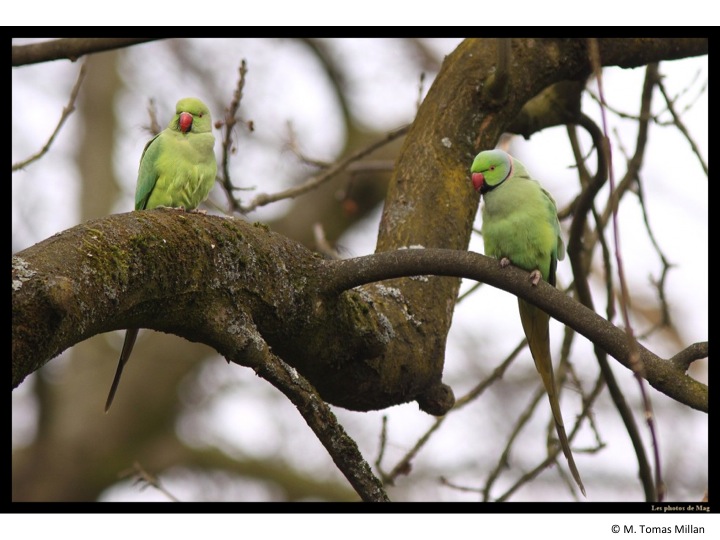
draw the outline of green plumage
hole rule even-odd
[[[207,197],[215,181],[217,167],[214,152],[214,137],[211,131],[212,125],[210,112],[206,105],[196,98],[185,98],[177,102],[176,113],[166,128],[147,143],[141,158],[136,191],[135,210],[150,209],[161,206],[179,208],[190,210],[197,208]]]
[[[557,261],[565,257],[565,246],[561,237],[555,202],[536,180],[531,178],[522,164],[501,150],[483,151],[477,155],[471,167],[472,179],[475,189],[482,193],[484,199],[482,231],[486,255],[500,259],[503,267],[510,263],[531,273],[531,281],[535,286],[541,278],[555,286]],[[559,440],[573,476],[584,495],[585,491],[570,449],[559,404],[550,351],[549,330],[549,316],[542,310],[522,299],[518,299],[521,321],[536,367],[542,378],[550,403]]]
[[[184,98],[177,102],[175,114],[167,127],[147,143],[141,157],[136,189],[135,210],[153,209],[161,206],[194,210],[207,198],[215,180],[217,166],[215,157],[211,115],[206,105],[196,98]],[[139,329],[128,329],[116,372],[105,407],[106,413],[111,405],[124,367],[130,357]]]

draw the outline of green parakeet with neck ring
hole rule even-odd
[[[217,167],[214,149],[211,114],[207,106],[197,98],[185,98],[177,101],[175,114],[167,127],[148,142],[141,156],[136,189],[135,210],[143,210],[161,207],[181,208],[188,211],[196,209],[208,196],[215,180]],[[139,329],[128,329],[116,372],[105,407],[106,413],[112,403],[123,369],[128,360],[135,342]]]
[[[482,230],[485,254],[500,259],[502,267],[512,264],[529,272],[532,284],[536,286],[541,278],[555,287],[557,261],[565,257],[565,246],[561,237],[556,205],[550,194],[535,180],[531,178],[523,164],[502,150],[497,149],[478,153],[471,167],[473,187],[482,194],[484,201],[482,213]],[[559,404],[550,351],[549,328],[549,315],[539,308],[518,298],[521,321],[536,368],[540,374],[549,399],[558,437],[573,477],[585,496],[585,491],[569,445]]]

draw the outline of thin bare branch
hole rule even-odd
[[[555,463],[562,450],[558,444],[540,464],[517,480],[506,492],[495,500],[497,502],[504,502],[523,485],[536,477],[551,464]],[[584,403],[583,409],[576,422],[573,429],[568,435],[568,440],[572,441],[576,435],[580,426],[582,419],[589,415],[592,405],[604,387],[605,386],[603,377],[599,377],[592,392]],[[589,450],[590,452],[595,452],[604,446],[599,442],[596,448]],[[574,484],[568,480],[568,484],[570,488],[574,488]],[[583,450],[583,452],[587,452],[588,450]]]
[[[337,251],[328,241],[325,234],[324,229],[321,223],[315,223],[313,226],[313,234],[315,241],[317,251],[330,258],[339,260],[340,256]]]
[[[182,502],[163,486],[161,484],[159,479],[145,470],[139,462],[135,461],[132,468],[129,469],[120,473],[121,478],[125,477],[138,476],[133,484],[139,484],[146,483],[145,487],[149,486],[154,488],[160,492],[173,502]]]
[[[234,127],[237,123],[237,116],[240,104],[242,100],[247,71],[247,64],[245,59],[242,59],[239,69],[239,76],[237,85],[230,105],[226,108],[222,127],[224,135],[222,145],[222,159],[221,166],[222,172],[221,185],[227,196],[230,205],[230,209],[229,213],[241,210],[241,204],[234,194],[237,189],[233,184],[230,176],[229,163],[231,154],[233,150],[233,140],[232,136]]]
[[[708,342],[700,342],[691,345],[681,351],[671,358],[670,362],[676,366],[680,370],[684,372],[689,368],[691,364],[697,360],[703,359],[708,357]]]
[[[280,200],[297,197],[310,191],[325,182],[331,179],[339,173],[347,168],[350,164],[359,160],[386,144],[406,134],[410,126],[406,126],[390,133],[378,141],[354,153],[342,160],[330,166],[323,172],[312,177],[301,185],[273,194],[260,194],[256,196],[250,204],[242,208],[242,212],[249,213],[257,208]]]
[[[416,109],[419,109],[422,103],[422,100],[424,92],[425,73],[421,72],[420,74],[418,88],[418,95],[416,105]]]
[[[75,103],[80,87],[85,75],[86,69],[86,62],[83,62],[80,68],[77,79],[72,89],[68,103],[63,109],[60,119],[55,129],[46,143],[39,152],[20,162],[12,165],[12,172],[25,168],[26,166],[39,159],[47,153],[60,130],[69,116],[75,111]]]
[[[158,134],[163,129],[157,117],[157,109],[155,101],[153,98],[150,98],[148,103],[147,110],[150,122],[150,124],[147,128],[150,133],[153,137]]]
[[[545,392],[544,388],[538,388],[524,411],[518,418],[511,433],[508,438],[504,449],[495,467],[489,474],[482,492],[484,501],[491,501],[490,492],[503,470],[507,469],[511,450],[515,441],[529,421],[533,413],[544,396]],[[534,478],[534,476],[524,475],[518,482],[518,487]],[[552,461],[546,460],[543,465],[546,467],[552,464]]]
[[[669,110],[673,118],[674,123],[688,141],[691,147],[693,152],[697,157],[707,177],[708,175],[708,166],[702,156],[699,148],[683,122],[679,114],[675,109],[675,101],[669,96],[660,76],[658,78],[657,83],[656,83],[666,101]]]
[[[667,327],[672,325],[670,310],[665,291],[665,283],[670,269],[675,266],[668,261],[659,244],[651,227],[644,195],[644,185],[639,177],[637,194],[643,216],[643,219],[648,236],[660,259],[662,266],[660,278],[653,281],[657,291],[662,316],[660,320],[655,326],[655,328]],[[653,331],[653,327],[644,334],[647,335]]]
[[[378,471],[382,471],[382,462],[384,458],[385,450],[387,446],[387,415],[383,415],[382,419],[382,423],[380,436],[379,443],[378,455],[375,461],[375,466]]]

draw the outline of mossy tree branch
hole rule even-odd
[[[423,371],[404,370],[403,357],[418,360],[416,344],[410,339],[418,327],[431,332],[429,325],[414,318],[400,290],[384,284],[352,287],[394,277],[426,275],[465,277],[496,286],[536,304],[629,367],[629,348],[625,334],[606,320],[549,285],[529,286],[526,273],[512,267],[501,270],[496,260],[468,251],[437,249],[407,249],[340,261],[322,259],[293,241],[242,220],[198,215],[163,209],[115,215],[75,227],[18,253],[13,259],[13,388],[20,384],[25,377],[70,346],[98,333],[139,325],[209,344],[228,360],[257,370],[266,364],[267,344],[277,356],[306,376],[326,401],[351,409],[366,410],[382,408],[422,397],[429,387]],[[677,363],[662,359],[640,346],[641,356],[651,386],[696,409],[707,411],[707,387],[685,375]],[[376,359],[391,348],[399,362],[378,363]],[[369,288],[378,300],[366,299]],[[430,281],[409,279],[430,286]]]

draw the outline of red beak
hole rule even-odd
[[[191,114],[186,112],[182,112],[179,117],[179,127],[182,133],[186,133],[190,130],[192,126],[193,118]]]
[[[484,183],[484,177],[482,173],[472,173],[472,182],[474,187],[476,191],[480,191]]]

